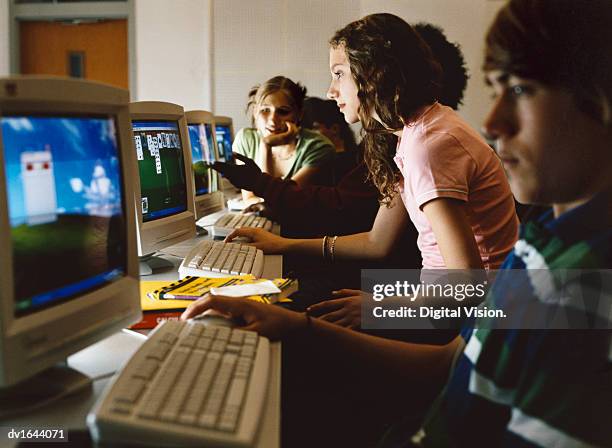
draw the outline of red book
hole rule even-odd
[[[139,322],[131,326],[130,328],[135,330],[138,329],[153,329],[160,323],[167,320],[179,320],[180,316],[184,310],[185,309],[180,310],[151,311],[143,311],[143,319]]]

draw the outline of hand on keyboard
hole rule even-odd
[[[225,238],[225,242],[230,242],[238,238],[248,238],[250,241],[249,245],[254,246],[258,249],[262,250],[264,254],[281,254],[286,253],[292,241],[291,239],[284,238],[262,229],[256,228],[240,228],[234,230]]]
[[[284,308],[240,298],[229,298],[221,296],[207,295],[189,305],[180,318],[184,320],[191,318],[211,309],[245,322],[245,326],[240,329],[254,331],[273,340],[278,340],[298,329],[306,327],[307,320],[304,314],[288,310]]]

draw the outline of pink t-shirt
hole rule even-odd
[[[505,173],[498,157],[477,132],[461,119],[451,108],[435,103],[424,112],[413,124],[405,127],[394,159],[403,177],[400,187],[400,194],[411,219],[419,233],[417,243],[422,253],[424,269],[446,268],[430,223],[422,210],[423,205],[436,198],[453,198],[466,202],[468,215],[485,269],[494,269],[499,267],[517,239],[518,235],[518,224],[513,197]]]

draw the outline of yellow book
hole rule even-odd
[[[209,292],[211,288],[215,288],[248,282],[256,281],[255,277],[251,275],[243,276],[231,276],[220,278],[199,277],[189,276],[177,281],[171,282],[166,282],[157,289],[149,293],[149,296],[156,299],[166,300],[185,299],[194,300],[203,296]]]
[[[157,281],[141,281],[140,286],[141,306],[143,313],[143,317],[142,321],[132,326],[131,329],[149,329],[153,328],[161,322],[167,320],[178,320],[183,311],[196,299],[201,296],[185,299],[159,299],[160,291],[166,291],[170,285],[181,287],[180,282]],[[276,279],[272,281],[282,290],[282,295],[286,297],[253,296],[248,296],[249,299],[265,303],[282,302],[292,302],[287,296],[297,289],[297,280]],[[202,278],[202,282],[198,282],[190,285],[188,290],[195,291],[200,284],[200,291],[204,296],[211,287],[219,287],[227,283],[231,278],[224,278],[206,279]],[[251,276],[233,277],[238,278],[243,282],[248,281],[260,281]],[[210,282],[204,282],[204,280],[213,280]]]
[[[154,293],[158,290],[168,285],[169,281],[140,281],[140,285],[141,305],[143,312],[149,311],[168,310],[184,310],[189,304],[193,303],[193,299],[185,300],[186,299],[174,300],[162,300],[156,299]]]
[[[150,298],[162,301],[180,301],[187,300],[191,301],[196,300],[210,292],[211,288],[217,288],[235,285],[248,284],[254,284],[268,280],[264,279],[258,279],[251,275],[238,276],[219,278],[193,277],[189,276],[181,280],[173,282],[150,282],[157,284],[147,287],[146,295]],[[260,296],[250,296],[251,299],[267,303],[274,303],[280,299],[285,299],[291,294],[297,290],[297,280],[293,279],[273,279],[272,281],[276,287],[282,291],[279,293],[262,295]]]

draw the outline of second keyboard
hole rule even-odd
[[[272,228],[272,222],[266,218],[257,216],[253,214],[233,213],[227,213],[222,216],[216,221],[212,227],[212,235],[218,237],[224,237],[230,234],[232,231],[241,227],[250,227],[261,228],[270,231]]]
[[[206,240],[194,246],[184,259],[179,268],[179,276],[181,279],[187,276],[212,277],[221,277],[231,275],[240,275],[251,274],[257,277],[261,277],[264,266],[264,253],[252,246],[245,245],[238,243],[228,243],[217,241]]]

